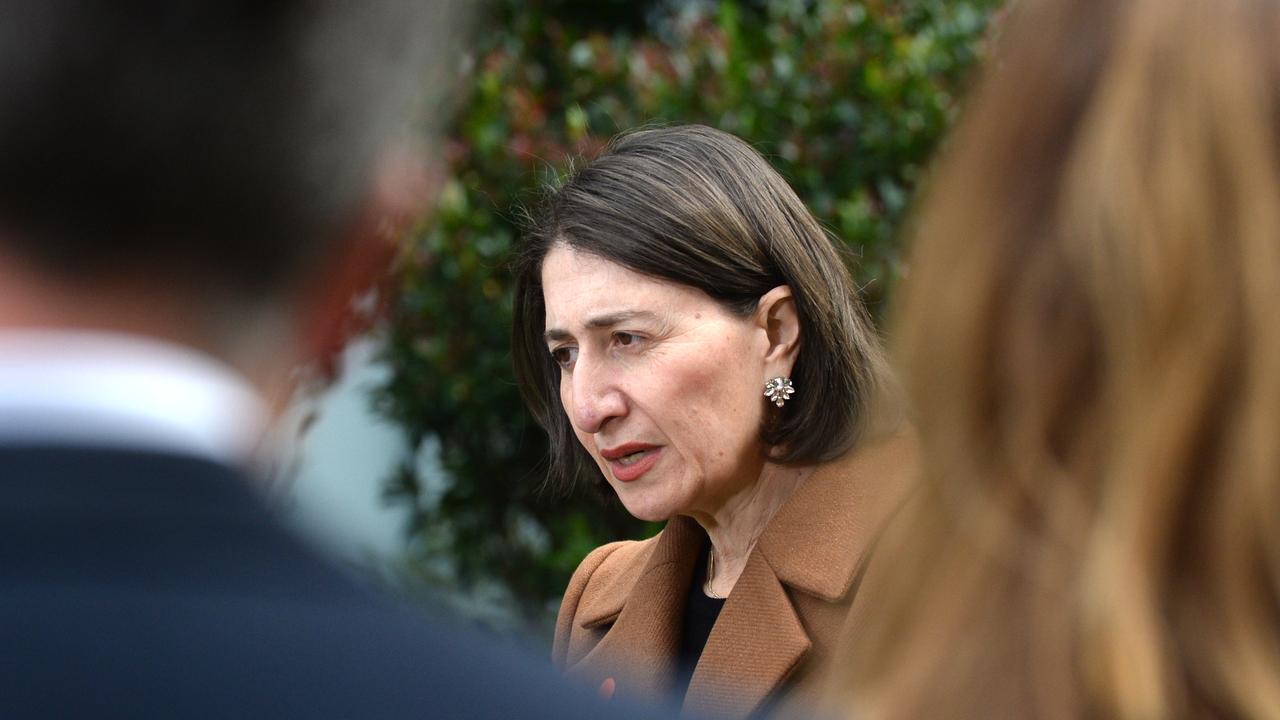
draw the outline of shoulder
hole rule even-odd
[[[629,591],[628,580],[634,581],[647,562],[650,555],[657,542],[659,535],[640,541],[621,541],[606,544],[595,549],[582,561],[571,579],[566,595],[576,589],[581,593],[590,589],[596,592],[612,589],[619,584],[626,584]]]
[[[558,614],[553,647],[553,663],[562,670],[568,665],[575,625],[595,626],[615,616],[641,574],[661,534],[641,541],[618,541],[599,546],[586,556],[575,571],[565,591]]]

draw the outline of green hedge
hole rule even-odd
[[[654,531],[631,519],[615,504],[588,497],[555,498],[538,492],[545,465],[545,437],[524,412],[510,370],[511,279],[507,263],[518,242],[523,211],[580,156],[588,158],[620,130],[655,123],[703,122],[746,138],[770,159],[833,234],[854,249],[856,277],[877,313],[902,268],[895,237],[924,166],[953,117],[996,0],[696,2],[526,2],[503,0],[480,25],[477,48],[467,70],[467,96],[447,144],[448,178],[436,213],[418,229],[399,269],[404,288],[393,302],[385,354],[394,376],[376,395],[377,408],[402,426],[418,452],[407,457],[386,488],[390,498],[414,508],[406,574],[452,587],[460,598],[484,595],[523,624],[545,632],[569,574],[596,544]],[[439,449],[439,468],[420,461]]]

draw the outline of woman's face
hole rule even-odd
[[[727,499],[753,483],[760,475],[764,459],[758,431],[766,408],[762,395],[769,368],[770,339],[765,327],[752,318],[738,318],[700,290],[644,276],[615,263],[559,244],[545,258],[542,270],[548,348],[561,368],[560,398],[576,434],[630,513],[644,520],[663,520],[678,514],[714,513]]]

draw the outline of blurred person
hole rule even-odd
[[[836,246],[777,172],[746,143],[726,133],[697,125],[645,130],[624,135],[553,191],[534,225],[519,263],[515,302],[514,354],[518,379],[532,412],[551,437],[551,480],[565,489],[582,482],[607,483],[632,515],[667,525],[649,541],[607,543],[582,561],[563,596],[552,659],[569,677],[621,694],[681,697],[684,711],[709,717],[741,717],[774,710],[799,710],[812,698],[818,676],[811,671],[828,655],[879,527],[903,495],[913,457],[911,440],[871,403],[886,382],[879,342]]]
[[[475,636],[427,622],[350,580],[283,530],[259,498],[250,462],[276,402],[289,395],[292,368],[340,344],[351,295],[376,275],[388,253],[384,224],[418,209],[423,183],[405,154],[388,153],[419,83],[447,61],[442,40],[453,26],[442,2],[147,2],[136,4],[43,0],[6,3],[0,11],[0,528],[0,717],[598,717],[602,708],[564,692],[552,672]]]
[[[1280,338],[1275,321],[1280,289],[1280,3],[1268,0],[1026,0],[1014,5],[986,79],[930,183],[892,330],[920,437],[923,482],[885,536],[865,579],[878,604],[854,610],[836,683],[851,718],[1101,717],[1280,717]]]

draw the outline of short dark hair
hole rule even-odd
[[[4,249],[54,273],[94,277],[127,268],[177,273],[184,280],[245,298],[271,295],[351,217],[368,185],[370,168],[392,132],[403,124],[432,39],[422,35],[443,2],[302,0],[195,0],[112,3],[83,0],[17,0],[0,8],[0,222]]]
[[[515,374],[526,403],[551,440],[549,485],[566,491],[585,478],[600,478],[589,455],[576,439],[559,397],[560,370],[544,346],[545,310],[541,279],[542,262],[553,247],[562,243],[644,274],[700,289],[739,317],[755,312],[760,297],[776,286],[790,286],[801,324],[801,347],[792,376],[798,393],[782,410],[767,417],[760,434],[775,461],[786,463],[816,462],[839,456],[853,445],[868,415],[884,364],[878,336],[861,302],[836,242],[828,236],[782,177],[755,150],[737,137],[705,126],[687,125],[631,132],[614,140],[602,153],[549,192],[543,206],[534,213],[515,271],[513,349]]]

